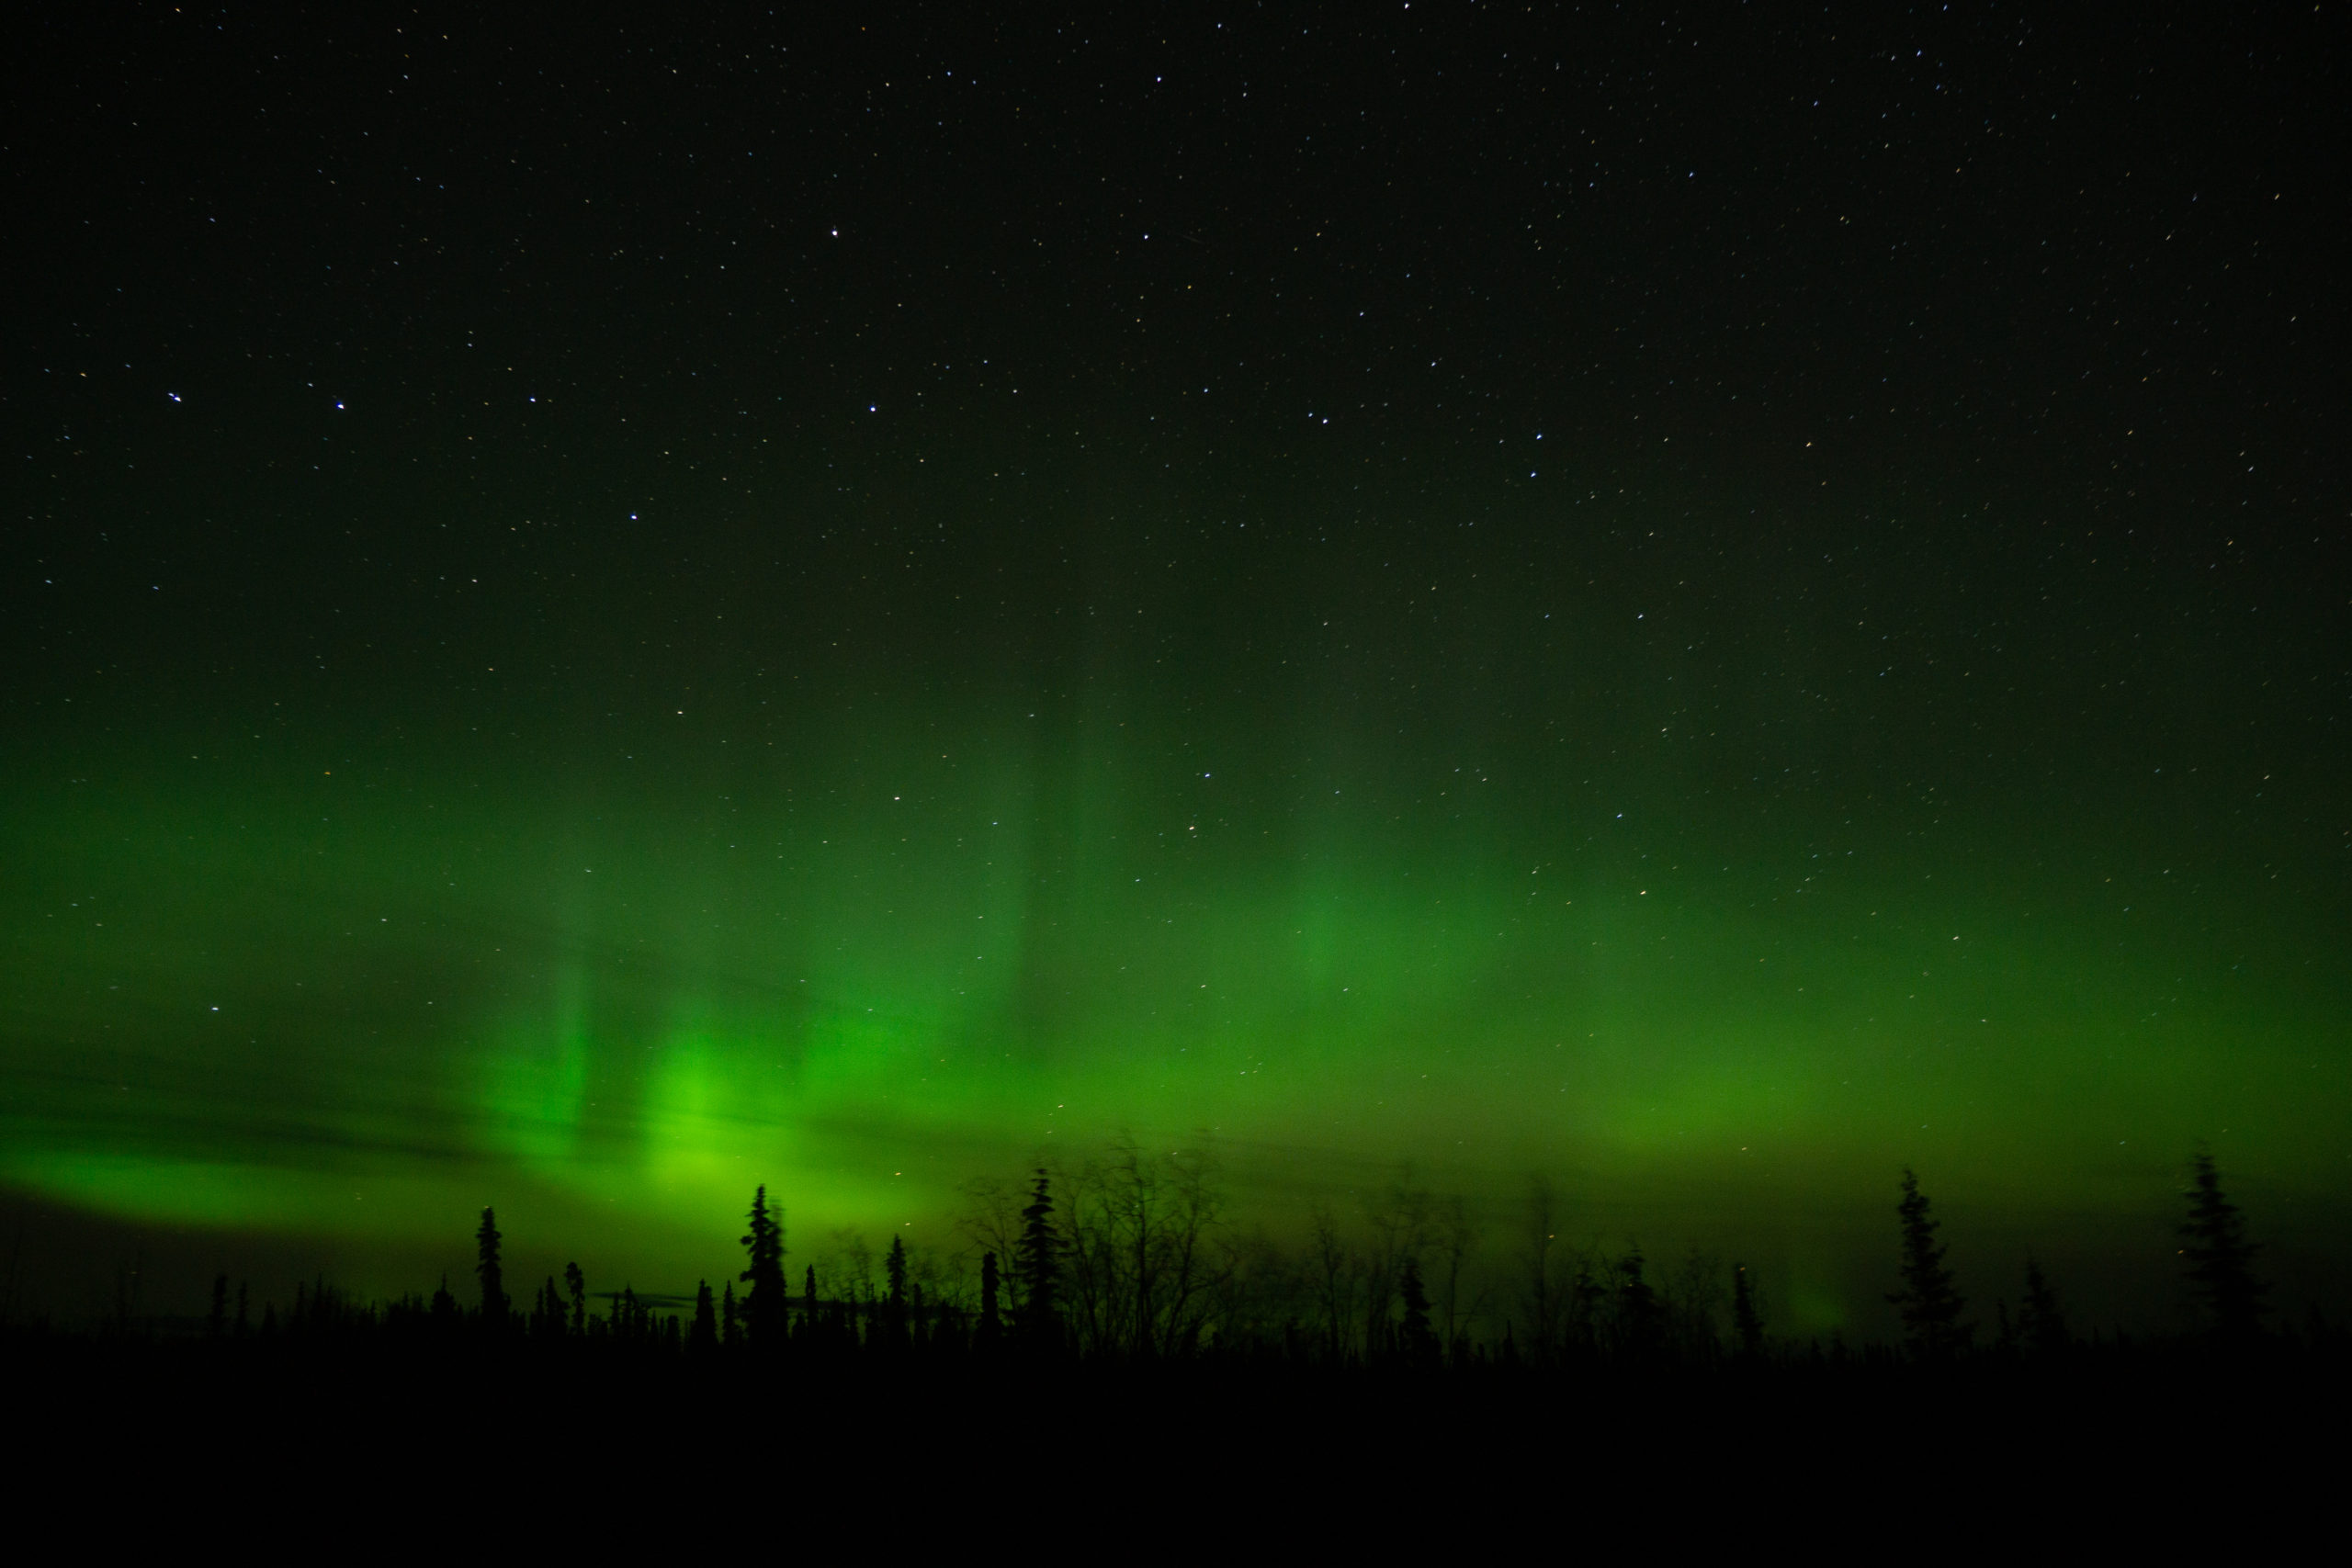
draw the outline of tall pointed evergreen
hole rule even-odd
[[[1430,1304],[1417,1259],[1408,1257],[1402,1267],[1398,1282],[1398,1292],[1404,1313],[1398,1326],[1397,1346],[1408,1363],[1416,1366],[1434,1366],[1437,1361],[1437,1342],[1431,1327]]]
[[[2258,1336],[2267,1286],[2256,1278],[2252,1265],[2259,1247],[2246,1239],[2243,1213],[2224,1195],[2212,1155],[2201,1151],[2193,1157],[2188,1216],[2180,1228],[2186,1279],[2193,1294],[2205,1309],[2211,1329],[2224,1342],[2241,1342]]]
[[[750,1215],[750,1233],[740,1240],[749,1253],[748,1266],[739,1277],[752,1287],[741,1307],[752,1347],[756,1350],[779,1348],[786,1336],[787,1303],[781,1262],[786,1251],[781,1209],[770,1210],[763,1183],[757,1190]]]
[[[1003,1333],[1001,1318],[1001,1275],[996,1251],[989,1250],[983,1253],[980,1281],[981,1296],[980,1315],[976,1333],[976,1344],[982,1348],[993,1348],[1000,1341]]]
[[[1974,1326],[1961,1320],[1965,1302],[1957,1291],[1952,1272],[1944,1265],[1945,1247],[1934,1239],[1940,1223],[1930,1216],[1930,1201],[1920,1191],[1915,1173],[1905,1167],[1900,1185],[1904,1196],[1898,1206],[1901,1232],[1900,1276],[1904,1288],[1887,1298],[1897,1309],[1903,1322],[1907,1349],[1923,1359],[1946,1359],[1967,1348]]]
[[[560,1292],[553,1278],[549,1276],[536,1295],[529,1328],[534,1337],[558,1339],[564,1337],[568,1316]]]
[[[2065,1349],[2072,1341],[2058,1294],[2049,1282],[2037,1259],[2029,1257],[2024,1267],[2025,1291],[2016,1321],[2016,1337],[2026,1349],[2041,1355]]]
[[[1740,1356],[1752,1359],[1761,1357],[1764,1347],[1764,1327],[1762,1315],[1747,1267],[1743,1264],[1735,1264],[1733,1277],[1733,1315]]]
[[[715,1350],[718,1344],[718,1329],[716,1303],[707,1280],[699,1282],[695,1313],[687,1343],[690,1350],[700,1353]]]
[[[741,1317],[731,1281],[723,1283],[720,1325],[720,1344],[730,1350],[739,1348],[741,1341]]]
[[[1636,1359],[1649,1358],[1663,1350],[1667,1325],[1667,1305],[1645,1278],[1645,1257],[1636,1245],[1618,1263],[1620,1280],[1614,1307],[1617,1348],[1621,1354]]]
[[[902,1237],[894,1236],[885,1264],[888,1291],[884,1316],[884,1325],[888,1341],[895,1346],[904,1344],[909,1337],[909,1265]]]
[[[503,1237],[496,1225],[493,1208],[485,1207],[476,1235],[478,1258],[476,1269],[481,1284],[481,1312],[484,1327],[494,1329],[503,1326],[507,1315],[508,1304],[503,1283],[501,1255]]]
[[[1057,1298],[1062,1243],[1054,1223],[1054,1206],[1047,1172],[1036,1170],[1031,1201],[1022,1211],[1023,1226],[1017,1245],[1015,1269],[1022,1298],[1015,1312],[1015,1325],[1023,1341],[1036,1350],[1057,1348],[1060,1337]]]

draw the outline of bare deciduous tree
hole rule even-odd
[[[1568,1305],[1557,1272],[1559,1259],[1557,1199],[1550,1179],[1539,1173],[1530,1178],[1523,1221],[1522,1263],[1523,1270],[1522,1299],[1526,1342],[1524,1350],[1539,1366],[1552,1363],[1564,1337],[1564,1310]]]
[[[1230,1253],[1216,1245],[1224,1213],[1213,1156],[1199,1150],[1147,1151],[1132,1135],[1114,1138],[1102,1158],[1089,1160],[1063,1179],[1068,1207],[1064,1228],[1071,1326],[1083,1351],[1148,1359],[1189,1351],[1199,1344],[1218,1300],[1215,1286],[1232,1263]]]
[[[1480,1235],[1464,1200],[1457,1194],[1439,1202],[1434,1216],[1430,1248],[1434,1268],[1430,1270],[1442,1346],[1449,1356],[1467,1332],[1476,1302],[1465,1303],[1464,1297],[1469,1287],[1467,1273],[1479,1244]]]
[[[1311,1211],[1307,1264],[1308,1282],[1320,1322],[1323,1352],[1333,1362],[1346,1361],[1351,1354],[1360,1265],[1346,1244],[1329,1203],[1318,1201]]]
[[[1363,1260],[1362,1280],[1365,1353],[1382,1357],[1394,1351],[1394,1319],[1399,1284],[1408,1263],[1417,1266],[1427,1244],[1434,1199],[1416,1184],[1408,1165],[1387,1189],[1364,1201],[1364,1212],[1372,1244]]]
[[[1018,1246],[1022,1224],[1021,1211],[1027,1200],[1025,1190],[1018,1185],[986,1177],[967,1180],[962,1189],[966,1207],[956,1222],[956,1229],[977,1253],[995,1252],[1001,1266],[1008,1268]]]
[[[1671,1353],[1689,1365],[1709,1365],[1720,1358],[1724,1347],[1719,1325],[1727,1299],[1722,1259],[1693,1247],[1663,1284],[1661,1292],[1667,1309]]]

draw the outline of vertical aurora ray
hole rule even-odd
[[[2068,852],[1979,827],[1922,852],[1915,817],[1755,827],[1655,784],[1603,785],[1501,746],[1476,765],[1326,761],[1305,742],[1170,722],[1136,705],[1042,737],[1019,702],[991,726],[916,706],[774,763],[586,784],[578,762],[496,795],[356,761],[297,786],[266,761],[224,763],[206,789],[17,795],[7,921],[18,1007],[10,1019],[7,1179],[46,1196],[137,1218],[430,1241],[488,1197],[526,1222],[673,1256],[768,1180],[808,1226],[941,1227],[961,1180],[1116,1130],[1219,1142],[1246,1195],[1277,1224],[1311,1192],[1346,1193],[1402,1160],[1506,1212],[1524,1172],[1556,1171],[1594,1234],[1780,1235],[1791,1213],[1864,1204],[1894,1163],[1930,1165],[1949,1189],[2010,1214],[2138,1212],[2191,1142],[2236,1122],[2266,1127],[2239,1156],[2259,1180],[2325,1169],[2343,1108],[2308,1057],[2325,1009],[2276,977],[2301,951],[2223,865],[2148,871],[2125,833]],[[1790,1232],[1792,1291],[1817,1324],[1839,1320],[1837,1245]],[[2087,866],[2139,864],[2130,908]],[[2237,903],[2229,931],[2181,918]]]
[[[593,30],[529,40],[548,68],[507,72],[487,39],[282,24],[266,40],[173,10],[151,27],[35,29],[14,165],[28,228],[0,383],[9,489],[0,583],[0,1186],[71,1233],[277,1238],[373,1289],[424,1284],[493,1201],[516,1248],[579,1249],[598,1277],[677,1283],[715,1270],[753,1182],[770,1181],[803,1238],[848,1225],[948,1240],[959,1182],[1111,1134],[1217,1140],[1241,1216],[1283,1233],[1318,1198],[1351,1214],[1403,1164],[1476,1201],[1501,1269],[1528,1174],[1549,1172],[1578,1240],[1743,1251],[1806,1325],[1880,1310],[1892,1171],[1917,1166],[1983,1298],[2026,1245],[2110,1292],[2115,1322],[2160,1293],[2178,1163],[2206,1140],[2306,1297],[2339,1303],[2352,1106],[2341,278],[2330,14],[2219,7],[2179,28],[2006,30],[1957,9],[1830,24],[1751,9],[1663,27],[1611,12],[1361,9],[1297,33],[1262,16],[1086,27],[1080,57],[959,11],[842,34],[806,8],[741,13],[654,72]]]

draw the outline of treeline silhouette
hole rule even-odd
[[[253,1305],[246,1287],[218,1276],[200,1338],[231,1347],[541,1357],[624,1356],[641,1363],[912,1369],[1225,1367],[1465,1377],[1577,1372],[1657,1375],[1857,1367],[2047,1368],[2093,1356],[2342,1351],[2343,1338],[2315,1310],[2295,1325],[2272,1323],[2256,1247],[2210,1154],[2194,1156],[2186,1184],[2177,1262],[2195,1326],[2154,1339],[2081,1331],[2039,1259],[2022,1258],[2016,1299],[1996,1302],[1989,1324],[1970,1316],[1928,1195],[1909,1168],[1899,1175],[1891,1260],[1899,1344],[1775,1333],[1773,1304],[1747,1265],[1694,1255],[1662,1269],[1635,1244],[1607,1251],[1563,1246],[1555,1190],[1539,1177],[1504,1234],[1489,1236],[1465,1203],[1399,1180],[1367,1204],[1353,1237],[1328,1205],[1313,1210],[1303,1246],[1288,1247],[1231,1224],[1213,1161],[1195,1152],[1159,1156],[1120,1138],[1098,1157],[1013,1183],[972,1182],[956,1258],[918,1255],[895,1236],[879,1260],[858,1236],[843,1232],[804,1260],[790,1247],[783,1210],[763,1185],[752,1195],[738,1264],[685,1296],[592,1287],[580,1262],[519,1289],[509,1284],[503,1232],[487,1207],[473,1235],[473,1280],[385,1302],[362,1301],[322,1280],[298,1288],[290,1306]],[[116,1344],[139,1331],[121,1319],[95,1337]]]
[[[1287,1245],[1237,1222],[1209,1159],[1116,1141],[1092,1158],[970,1187],[955,1252],[791,1233],[774,1189],[755,1188],[720,1269],[668,1293],[595,1278],[592,1258],[519,1278],[495,1211],[477,1216],[470,1268],[393,1301],[368,1301],[322,1279],[274,1303],[220,1273],[198,1318],[0,1331],[13,1429],[60,1479],[19,1483],[28,1496],[98,1475],[128,1499],[165,1476],[202,1497],[244,1495],[262,1518],[329,1496],[372,1520],[390,1498],[512,1500],[512,1516],[599,1529],[626,1508],[718,1504],[756,1534],[775,1519],[879,1522],[887,1541],[910,1518],[1000,1521],[1006,1539],[1124,1540],[1217,1509],[1239,1523],[1280,1506],[1316,1527],[1388,1536],[1399,1518],[1458,1521],[1479,1501],[1563,1518],[1566,1500],[1611,1524],[1677,1529],[1692,1515],[1751,1520],[1833,1495],[1844,1517],[1892,1510],[1903,1529],[1939,1484],[1964,1513],[2088,1504],[2168,1517],[2177,1473],[2222,1495],[2251,1485],[2329,1496],[2333,1450],[2297,1434],[2333,1427],[2351,1359],[2334,1328],[2270,1312],[2260,1252],[2210,1158],[2189,1168],[2176,1254],[2186,1325],[2162,1337],[2082,1332],[2049,1269],[2022,1258],[2016,1297],[1976,1311],[1962,1294],[1928,1190],[1906,1170],[1889,1194],[1885,1286],[1901,1338],[1866,1344],[1788,1331],[1750,1267],[1564,1243],[1561,1201],[1545,1180],[1487,1214],[1398,1178],[1347,1215],[1321,1206]]]

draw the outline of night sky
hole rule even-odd
[[[950,1251],[961,1183],[1136,1136],[1218,1147],[1242,1221],[1290,1235],[1318,1199],[1345,1216],[1399,1171],[1479,1205],[1499,1269],[1530,1172],[1558,1184],[1574,1240],[1748,1258],[1791,1331],[1884,1331],[1897,1171],[1917,1167],[1972,1294],[2010,1294],[2030,1247],[2093,1321],[2175,1322],[2171,1225],[2188,1155],[2213,1150],[2290,1302],[2352,1293],[2350,585],[2346,546],[2346,165],[2336,8],[2140,6],[2078,32],[2011,6],[1538,9],[1427,2],[1377,7],[826,8],[506,18],[141,7],[40,16],[10,51],[0,456],[0,1189],[59,1313],[133,1257],[192,1303],[217,1266],[403,1291],[467,1267],[474,1217],[492,1202],[526,1275],[578,1256],[599,1285],[718,1278],[755,1181],[783,1193],[799,1262],[856,1230]]]

